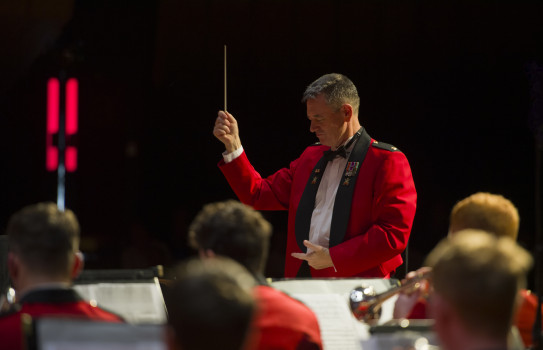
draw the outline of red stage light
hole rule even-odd
[[[76,134],[78,130],[78,81],[74,78],[69,78],[66,84],[66,134],[67,138]],[[66,171],[73,172],[77,169],[77,148],[74,146],[66,146],[65,161]]]
[[[66,84],[66,135],[73,135],[77,133],[78,127],[78,81],[74,78],[69,78]]]
[[[77,148],[72,146],[68,146],[66,149],[65,154],[65,163],[66,171],[69,172],[74,172],[77,168]]]
[[[55,171],[58,166],[58,148],[53,145],[53,135],[59,132],[59,108],[60,86],[58,78],[49,78],[47,85],[47,113],[46,136],[46,167],[47,171]]]
[[[46,136],[46,167],[47,171],[56,171],[59,164],[58,146],[53,144],[54,135],[59,133],[60,103],[60,81],[56,78],[49,78],[47,85],[47,113]],[[65,117],[65,139],[68,144],[73,141],[73,137],[78,131],[78,82],[76,78],[71,78],[66,82],[65,89],[66,100],[64,113]],[[65,154],[65,167],[67,172],[74,172],[77,168],[77,147],[74,145],[66,145]]]

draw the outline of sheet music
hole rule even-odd
[[[104,283],[75,285],[74,287],[81,295],[85,300],[96,301],[99,306],[116,313],[120,315],[129,323],[164,323],[166,320],[166,315],[163,298],[159,286],[152,282],[147,283]]]
[[[349,295],[351,290],[363,284],[374,286],[376,293],[381,293],[391,288],[390,280],[387,279],[371,278],[366,279],[350,278],[345,279],[295,279],[274,281],[271,283],[273,287],[290,294],[315,294],[332,293],[336,294]]]
[[[301,301],[314,311],[318,319],[322,337],[324,349],[361,350],[360,343],[357,337],[357,331],[353,322],[353,318],[344,299],[340,296],[336,294],[294,294],[291,296]]]
[[[63,342],[55,344],[46,344],[43,350],[71,350],[75,349],[82,350],[150,350],[168,350],[164,344],[155,344],[157,343],[143,341],[136,344],[129,344],[113,343],[96,341],[98,342],[91,344],[82,344],[78,342]]]
[[[357,287],[364,285],[369,285],[373,286],[377,294],[383,293],[392,287],[391,280],[387,279],[371,278],[364,279],[352,278],[344,279],[297,279],[274,281],[270,284],[275,288],[284,292],[290,295],[301,294],[336,294],[343,297],[346,303],[348,303],[350,292]],[[382,314],[378,323],[382,324],[392,319],[394,304],[398,296],[394,296],[382,304]]]
[[[162,325],[141,325],[121,324],[87,321],[89,320],[76,320],[52,318],[45,318],[39,320],[36,327],[36,333],[37,348],[47,350],[70,350],[74,349],[83,350],[165,350],[167,349]]]
[[[314,311],[319,321],[325,350],[346,349],[363,349],[362,344],[370,338],[369,326],[357,320],[349,309],[349,295],[352,290],[362,285],[369,285],[373,286],[377,294],[384,292],[391,288],[391,281],[387,279],[366,279],[349,278],[345,279],[296,279],[275,281],[270,284],[274,287],[301,301]],[[381,317],[378,323],[381,324],[392,319],[393,308],[397,295],[383,303]]]

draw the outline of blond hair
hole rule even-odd
[[[455,205],[451,211],[449,232],[452,233],[465,229],[477,229],[490,232],[500,237],[506,236],[514,240],[517,238],[519,226],[519,215],[517,209],[512,202],[500,195],[483,192],[478,192],[462,200]]]
[[[526,274],[532,265],[533,260],[530,254],[509,237],[498,237],[486,231],[469,229],[460,231],[454,235],[441,241],[431,252],[426,261],[427,266],[433,267],[432,278],[434,291],[451,304],[466,327],[475,333],[487,336],[497,337],[504,336],[510,329],[515,309],[516,297],[519,289],[524,287],[526,283]]]

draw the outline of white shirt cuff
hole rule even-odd
[[[230,153],[229,153],[226,151],[222,153],[223,157],[225,163],[229,163],[231,162],[240,156],[243,152],[243,148],[241,145],[239,148],[234,151]]]

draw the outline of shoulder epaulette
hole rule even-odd
[[[312,146],[319,146],[322,144],[320,142],[316,142],[316,143],[309,145]]]
[[[377,141],[373,141],[371,146],[393,152],[401,151],[398,148],[390,144],[382,142]]]

